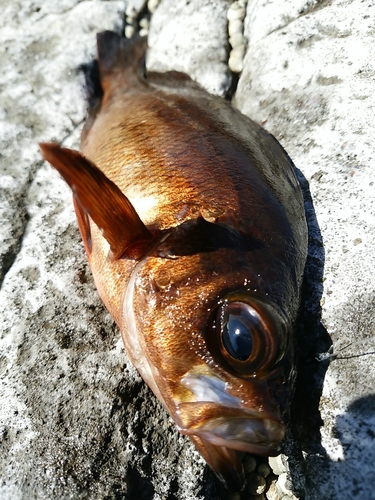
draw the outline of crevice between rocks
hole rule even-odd
[[[24,189],[19,193],[16,205],[17,211],[17,217],[14,223],[14,230],[11,238],[14,240],[7,251],[1,256],[0,267],[0,291],[2,290],[3,284],[7,274],[11,269],[21,249],[23,240],[25,236],[30,218],[27,208],[27,199],[31,185],[42,162],[38,162],[36,168],[32,168],[24,185]]]
[[[227,101],[231,102],[237,90],[239,79],[239,75],[233,72],[231,72],[231,83],[228,89],[225,93],[224,97]]]
[[[15,242],[13,243],[5,254],[3,254],[2,261],[0,265],[0,290],[1,290],[5,278],[7,274],[13,265],[14,261],[15,261],[20,250],[25,233],[26,229],[29,219],[28,213],[24,210],[21,218],[19,219],[23,221],[17,233],[19,233],[15,238]]]

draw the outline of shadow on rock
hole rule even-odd
[[[340,440],[343,451],[343,457],[340,465],[342,477],[349,478],[346,482],[347,486],[347,498],[368,498],[368,493],[369,486],[373,481],[375,454],[375,393],[355,400],[349,407],[346,412],[337,416],[334,431],[335,436]],[[363,484],[363,478],[368,478],[367,484]],[[363,456],[367,457],[364,462]]]
[[[298,355],[296,388],[291,407],[291,422],[290,431],[285,444],[285,451],[289,459],[289,465],[295,492],[299,498],[304,498],[306,481],[303,452],[325,455],[326,453],[321,443],[320,429],[322,422],[319,410],[319,404],[322,393],[324,379],[329,363],[329,358],[323,361],[319,360],[319,354],[328,352],[332,344],[330,337],[321,322],[321,309],[320,302],[323,290],[323,277],[325,254],[322,239],[313,204],[308,183],[302,173],[296,169],[303,193],[305,204],[305,210],[308,227],[308,254],[302,291],[301,309],[297,324],[297,343]]]

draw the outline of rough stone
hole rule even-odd
[[[242,33],[236,33],[236,34],[230,37],[229,40],[230,45],[234,48],[244,45],[245,39],[244,41],[244,37]]]
[[[160,0],[148,0],[147,6],[150,13],[154,13],[159,4]]]
[[[234,47],[231,51],[229,57],[228,65],[232,72],[236,73],[240,73],[243,69],[244,63],[244,57],[246,48],[244,44]]]
[[[214,2],[210,0],[165,0],[160,3],[152,18],[149,39],[149,45],[150,49],[147,56],[147,66],[150,70],[163,71],[178,70],[186,73],[211,92],[217,95],[224,96],[231,84],[231,75],[227,65],[228,55],[227,23],[226,14],[229,5],[227,0],[218,0]]]
[[[238,2],[234,1],[230,6],[227,12],[227,17],[228,21],[232,21],[238,19],[244,19],[246,11],[246,9],[245,8],[240,6]]]
[[[243,21],[239,19],[237,19],[228,23],[228,32],[230,37],[236,34],[237,33],[241,33],[242,35],[243,29]]]
[[[275,475],[279,475],[285,472],[286,472],[287,469],[283,462],[282,457],[283,456],[279,455],[275,457],[269,457],[268,461],[270,466],[272,470]]]
[[[134,26],[129,24],[130,25],[125,26],[125,28],[124,33],[126,38],[132,38],[136,31]]]
[[[241,498],[224,493],[188,440],[177,433],[174,425],[131,366],[122,347],[119,332],[97,296],[77,229],[69,189],[54,171],[41,160],[36,143],[41,140],[54,140],[77,149],[85,112],[82,66],[89,64],[95,53],[95,33],[106,28],[122,32],[125,9],[133,5],[138,13],[144,1],[91,1],[3,0],[0,21],[0,215],[1,219],[0,266],[0,498],[7,500],[26,498],[57,498],[198,499]],[[373,480],[375,411],[374,384],[374,222],[375,198],[372,138],[375,121],[373,83],[374,65],[373,2],[343,1],[288,0],[279,2],[249,2],[244,27],[249,44],[235,100],[238,107],[273,133],[283,144],[301,172],[310,232],[310,247],[300,331],[300,370],[290,432],[285,447],[289,466],[277,484],[271,485],[269,498],[341,499],[374,498]],[[228,69],[227,2],[164,0],[156,9],[150,28],[150,52],[147,63],[155,69],[185,71],[213,92],[224,95],[232,80]],[[328,333],[338,357],[328,364],[322,360],[330,345]]]

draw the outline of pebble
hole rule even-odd
[[[138,14],[134,6],[130,5],[126,8],[125,13],[126,17],[132,19],[130,20],[134,20],[136,18]]]
[[[287,473],[284,473],[279,476],[277,481],[276,484],[276,488],[279,493],[281,497],[286,496],[290,497],[290,499],[294,499],[295,498],[291,490],[292,489],[292,485],[291,481],[287,478]]]
[[[257,465],[257,461],[256,458],[250,455],[248,455],[244,458],[243,462],[243,466],[245,474],[246,475],[248,475],[255,471]]]
[[[240,73],[243,68],[243,60],[245,53],[246,40],[243,34],[243,20],[246,14],[246,10],[247,0],[238,0],[231,4],[227,12],[228,26],[229,42],[232,48],[232,49],[229,55],[228,65],[230,70],[235,73]]]
[[[156,9],[160,1],[161,0],[148,0],[147,7],[150,13],[153,14]]]
[[[140,27],[148,30],[149,28],[150,23],[148,19],[147,18],[143,18],[139,21],[139,25]]]
[[[230,37],[229,40],[230,45],[234,48],[235,48],[241,45],[244,45],[245,42],[244,37],[242,33],[236,33],[236,34]]]
[[[132,38],[135,32],[135,27],[132,25],[127,25],[128,26],[125,26],[124,34],[125,32],[125,37],[129,39]]]
[[[230,37],[236,34],[237,33],[242,33],[243,31],[243,23],[240,19],[236,19],[234,20],[229,22],[228,25],[228,32]]]
[[[245,16],[246,11],[245,8],[240,6],[238,2],[233,2],[235,3],[232,3],[227,12],[227,17],[228,21],[233,21],[231,20],[239,19],[243,20]]]
[[[282,459],[282,455],[279,455],[275,457],[269,457],[268,462],[269,460],[269,465],[275,475],[279,475],[286,472],[287,470],[286,466],[284,464]]]
[[[245,45],[240,45],[233,49],[230,53],[229,58],[228,65],[231,71],[235,73],[239,73],[242,71],[243,67],[243,60],[245,53]]]
[[[272,482],[269,487],[267,491],[267,500],[281,500],[280,497],[278,490],[276,488],[276,483],[274,482]]]
[[[246,47],[245,44],[241,44],[243,45],[237,46],[237,47],[232,49],[231,54],[234,55],[244,57]]]
[[[246,490],[249,493],[253,495],[260,495],[265,492],[266,488],[266,481],[264,477],[258,474],[251,474],[248,479]]]
[[[271,473],[271,469],[268,464],[264,463],[261,463],[257,468],[257,470],[258,474],[259,474],[265,478]]]

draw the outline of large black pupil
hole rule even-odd
[[[251,333],[249,329],[241,320],[240,316],[229,314],[228,317],[228,321],[223,325],[222,334],[222,341],[225,348],[232,357],[241,361],[245,360],[250,356],[253,345]]]

